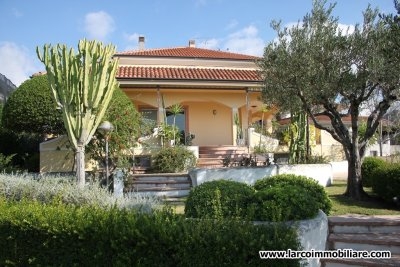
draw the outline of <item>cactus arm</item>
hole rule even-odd
[[[36,50],[38,57],[45,65],[54,100],[62,110],[64,125],[67,131],[68,137],[76,152],[77,170],[78,181],[80,185],[84,185],[84,171],[82,162],[78,162],[84,160],[84,147],[90,140],[101,121],[107,108],[113,94],[114,89],[118,85],[115,78],[118,62],[112,58],[115,51],[115,47],[111,45],[105,46],[95,41],[89,41],[83,40],[78,43],[78,54],[74,53],[73,49],[69,49],[64,45],[58,45],[54,48],[49,45],[44,45],[42,54],[38,47]]]

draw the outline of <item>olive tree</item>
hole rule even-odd
[[[293,105],[306,111],[316,127],[327,132],[342,145],[348,164],[348,175],[346,195],[355,199],[361,199],[368,196],[363,190],[361,172],[361,166],[368,141],[375,133],[380,121],[386,112],[397,99],[399,92],[399,65],[398,54],[392,58],[394,44],[391,40],[390,26],[378,14],[378,10],[374,10],[368,7],[363,14],[364,20],[362,24],[356,25],[354,31],[340,29],[337,18],[333,17],[334,3],[327,6],[326,1],[314,0],[312,12],[304,16],[303,20],[293,27],[281,27],[280,22],[271,22],[272,27],[277,31],[277,40],[271,42],[266,46],[263,58],[260,62],[264,83],[263,96],[265,101],[277,104],[283,110],[291,110]],[[366,131],[361,135],[352,133],[359,133],[360,122],[359,118],[363,105],[374,95],[379,95],[379,100],[375,105],[366,122]],[[326,115],[330,121],[329,127],[318,121],[316,114]],[[350,126],[346,125],[343,119],[344,115],[351,118]]]

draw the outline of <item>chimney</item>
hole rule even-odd
[[[145,37],[143,36],[139,36],[139,41],[138,39],[139,47],[139,51],[141,51],[145,50]]]
[[[189,47],[191,48],[195,48],[195,40],[189,40]]]

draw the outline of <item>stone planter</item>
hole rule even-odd
[[[313,250],[318,251],[322,251],[326,250],[326,245],[328,234],[328,217],[324,212],[320,210],[315,218],[310,219],[306,220],[285,222],[288,225],[294,227],[297,231],[298,236],[302,247],[302,251],[309,251]],[[303,259],[302,262],[308,264],[305,266],[312,267],[317,267],[321,266],[320,259]],[[270,222],[255,222],[255,224],[270,224]]]
[[[325,187],[331,185],[333,181],[332,174],[332,166],[329,164],[300,164],[296,165],[280,164],[272,164],[269,166],[245,167],[215,168],[216,169],[201,169],[199,168],[191,170],[189,173],[193,186],[196,186],[208,181],[224,179],[245,183],[252,186],[257,180],[267,177],[279,174],[289,174],[302,175],[314,179],[321,185]]]

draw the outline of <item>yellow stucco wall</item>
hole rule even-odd
[[[74,172],[74,154],[72,150],[67,147],[69,143],[66,136],[62,136],[57,138],[44,142],[40,144],[40,172]],[[86,166],[85,164],[86,171],[91,171],[96,165],[96,163],[90,160],[88,156],[86,156]]]
[[[232,134],[233,129],[232,126],[232,109],[218,103],[192,102],[189,106],[189,131],[196,136],[192,143],[195,145],[233,145]],[[213,112],[215,109],[215,116]]]
[[[245,90],[191,89],[160,89],[159,93],[157,89],[153,89],[124,88],[124,92],[130,97],[138,110],[142,107],[152,107],[157,108],[162,95],[165,107],[178,103],[185,107],[187,114],[187,130],[196,136],[193,141],[193,145],[201,146],[212,145],[234,145],[236,137],[235,128],[233,124],[233,117],[236,111],[241,120],[243,130],[246,131],[248,123],[248,116],[246,113],[246,94]],[[260,92],[252,92],[247,94],[249,105],[249,112],[251,112],[250,106],[259,101]]]
[[[345,159],[345,157],[342,145],[339,143],[334,139],[332,137],[328,132],[321,130],[321,140],[320,144],[317,144],[312,147],[312,153],[315,155],[321,155],[327,157],[329,160],[334,161],[340,161]]]

